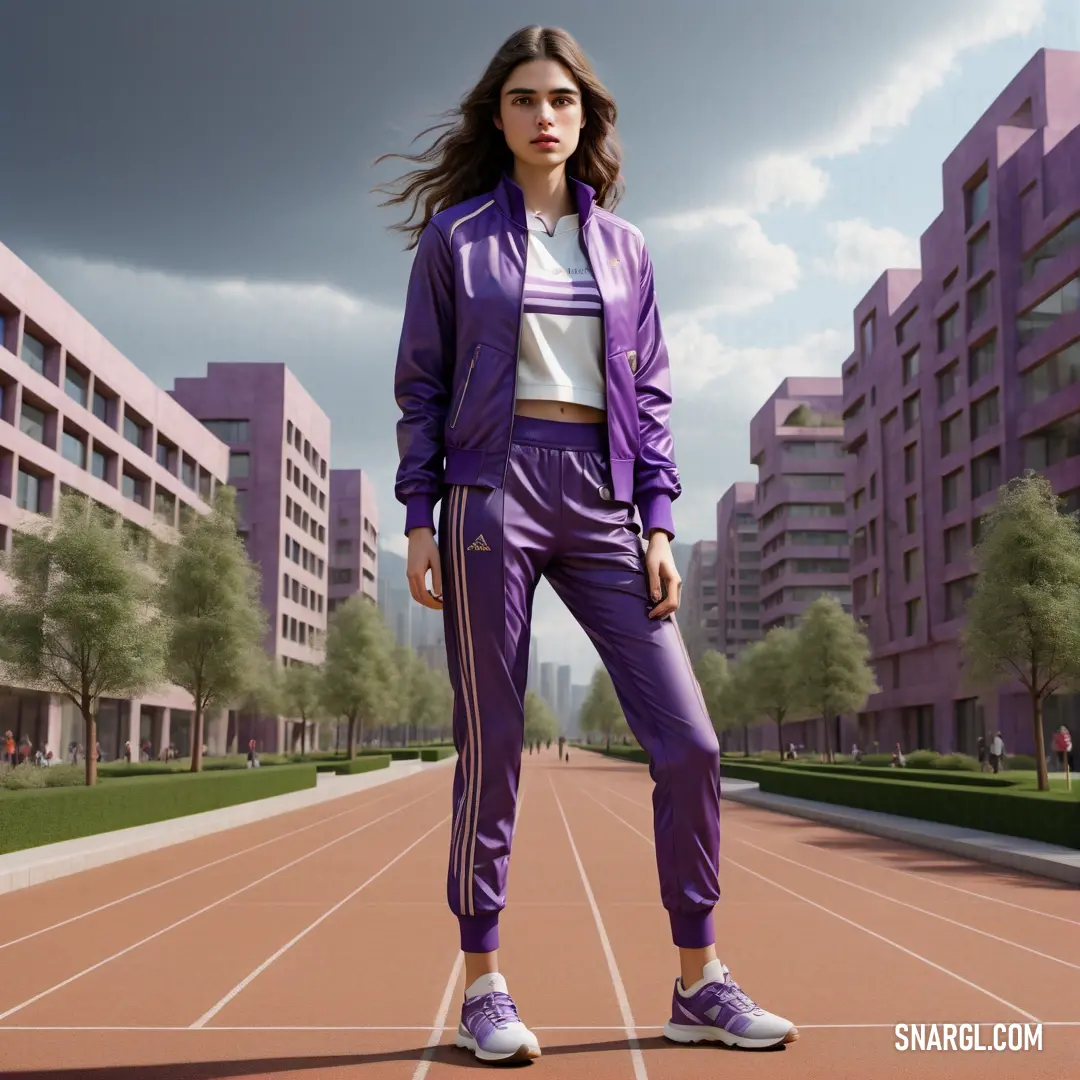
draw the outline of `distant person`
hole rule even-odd
[[[566,741],[564,736],[560,736],[558,740],[558,746],[560,759],[564,758],[564,750]]]
[[[979,771],[984,773],[987,769],[987,749],[985,736],[979,735],[977,742],[977,758],[979,765]]]
[[[894,767],[902,768],[906,766],[906,759],[899,742],[895,744],[891,765]]]
[[[527,27],[506,40],[429,154],[401,156],[424,166],[407,175],[389,203],[412,203],[418,222],[399,226],[415,243],[394,375],[400,455],[394,493],[405,508],[407,579],[415,602],[444,613],[448,670],[454,690],[455,775],[447,899],[458,922],[466,991],[455,1041],[488,1062],[539,1058],[540,1043],[521,1021],[498,966],[499,928],[510,864],[520,740],[506,719],[523,713],[533,596],[539,579],[545,578],[594,640],[606,642],[604,660],[632,732],[653,762],[657,871],[671,939],[681,961],[664,1035],[674,1042],[713,1041],[763,1048],[797,1039],[793,1024],[752,1004],[715,951],[714,908],[719,900],[719,744],[675,622],[682,584],[670,546],[675,534],[671,505],[682,491],[670,430],[671,376],[651,257],[638,227],[612,213],[621,188],[621,156],[614,130],[615,103],[572,37],[560,29]]]
[[[1061,725],[1053,737],[1053,749],[1060,763],[1063,770],[1071,771],[1071,760],[1072,742],[1070,733],[1065,725]]]
[[[247,764],[247,768],[256,768],[260,767],[260,763],[257,751],[257,745],[256,740],[251,738],[248,745]]]
[[[1002,765],[1002,761],[1005,751],[1004,744],[1000,730],[996,731],[990,745],[989,759],[992,770],[995,774],[999,772]]]
[[[12,766],[16,766],[16,741],[11,730],[6,730],[4,738],[4,758]]]

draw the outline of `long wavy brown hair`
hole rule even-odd
[[[622,197],[621,151],[615,131],[617,111],[614,99],[601,82],[575,39],[563,29],[530,25],[512,34],[497,51],[477,85],[462,99],[460,105],[444,114],[448,119],[421,132],[413,142],[434,131],[445,129],[427,150],[417,155],[383,154],[374,163],[396,157],[425,166],[409,172],[394,183],[404,186],[397,192],[384,185],[373,190],[392,196],[378,205],[414,204],[408,219],[391,227],[412,237],[405,250],[415,246],[434,213],[491,190],[513,165],[513,156],[502,133],[493,122],[499,111],[502,87],[517,65],[537,59],[551,59],[563,65],[573,76],[581,90],[585,122],[576,151],[566,162],[567,175],[586,183],[596,191],[596,202],[611,210]],[[409,224],[419,211],[419,221]]]

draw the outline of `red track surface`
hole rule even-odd
[[[554,750],[524,759],[523,794],[502,934],[501,966],[524,1019],[540,1036],[545,1055],[528,1068],[558,1080],[691,1080],[721,1075],[862,1080],[897,1077],[1064,1078],[1080,1074],[1080,892],[1066,886],[727,802],[722,806],[722,900],[717,917],[719,953],[749,994],[797,1023],[802,1037],[779,1052],[671,1046],[661,1036],[678,962],[659,900],[651,833],[650,782],[646,769],[579,752],[562,764]],[[62,1080],[188,1080],[268,1077],[439,1080],[484,1066],[451,1046],[463,987],[453,922],[444,900],[451,769],[443,768],[339,800],[0,897],[0,1076]],[[900,1052],[895,1047],[894,1023],[1024,1023],[1042,1022],[1042,1049],[1017,1052]]]

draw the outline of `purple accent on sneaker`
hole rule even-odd
[[[512,1023],[521,1023],[514,1002],[508,994],[496,990],[465,1001],[462,1006],[461,1021],[462,1026],[475,1041],[480,1049],[488,1049],[487,1042],[494,1033]]]
[[[722,1029],[734,1035],[743,1035],[756,1018],[765,1017],[765,1012],[742,991],[734,981],[708,983],[694,994],[688,997],[679,993],[679,985],[676,981],[673,994],[672,1023],[678,1025],[695,1024]]]

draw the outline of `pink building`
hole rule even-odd
[[[62,492],[76,489],[123,517],[135,536],[146,535],[168,542],[185,515],[205,511],[217,485],[227,480],[228,447],[151,381],[11,251],[0,244],[0,546],[8,551],[14,532],[36,515],[54,515]],[[101,703],[99,738],[105,760],[117,759],[129,739],[135,748],[149,741],[153,755],[172,742],[183,756],[190,751],[192,701],[188,693],[167,685],[139,700],[106,700]],[[16,687],[0,687],[0,733],[9,729],[63,759],[70,744],[84,742],[83,721],[71,701]],[[214,722],[207,729],[212,745],[222,737]]]
[[[358,592],[378,603],[378,510],[374,487],[369,477],[360,469],[335,469],[330,472],[330,525],[328,611],[332,611],[337,604]]]
[[[760,638],[760,553],[757,536],[756,501],[756,485],[752,482],[737,482],[727,489],[717,505],[717,530],[715,566],[717,638],[716,648],[731,661],[736,659],[747,645]]]
[[[229,444],[229,482],[237,488],[241,534],[262,578],[262,603],[270,618],[265,649],[280,665],[322,663],[327,611],[327,563],[330,504],[329,456],[331,439],[329,418],[283,363],[209,363],[205,377],[177,378],[170,396]],[[230,720],[230,742],[234,737],[241,747],[254,737],[265,751],[284,747],[285,718],[242,716]]]

